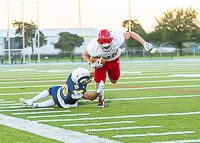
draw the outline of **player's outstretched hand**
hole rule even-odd
[[[102,79],[99,84],[99,86],[96,92],[99,93],[103,92],[105,88],[105,85]]]
[[[151,43],[145,42],[143,45],[145,49],[145,50],[150,52],[153,48],[153,45]]]
[[[97,59],[94,63],[91,64],[91,68],[95,69],[93,68],[99,68],[103,66],[104,65],[99,62],[100,60],[101,59]]]

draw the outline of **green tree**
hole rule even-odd
[[[83,37],[80,37],[76,34],[71,34],[68,32],[63,32],[59,33],[59,35],[60,37],[58,42],[56,43],[55,44],[55,48],[58,48],[62,50],[60,51],[72,51],[76,48],[74,47],[80,47],[84,41]]]
[[[36,32],[37,28],[35,22],[31,21],[30,23],[26,22],[24,24],[24,33],[25,43],[25,47],[30,46],[32,47],[32,53],[34,53],[34,51],[33,47],[34,41],[36,41],[37,40],[35,36],[37,31]],[[20,21],[16,21],[15,19],[13,23],[13,27],[17,27],[17,29],[15,33],[16,35],[18,34],[19,36],[16,36],[15,39],[16,42],[19,42],[19,47],[16,48],[22,49],[23,47],[22,31],[23,27],[23,23]],[[40,45],[44,45],[42,44],[46,43],[46,41],[43,33],[40,30]]]
[[[155,30],[148,36],[150,36],[150,40],[159,44],[162,43],[166,43],[171,44],[181,49],[180,51],[180,55],[182,55],[182,48],[185,48],[182,46],[184,42],[199,42],[200,40],[200,27],[198,27],[199,21],[197,20],[198,16],[198,14],[196,10],[191,7],[185,10],[185,12],[183,8],[179,9],[176,9],[169,11],[164,12],[162,17],[160,19],[156,18],[157,23],[155,27]]]
[[[131,31],[134,31],[135,32],[145,39],[147,38],[147,37],[146,33],[142,27],[139,23],[135,23],[139,20],[131,20]],[[142,45],[137,41],[131,38],[132,39],[127,40],[126,42],[126,46],[130,49],[132,49],[136,47],[142,47]],[[127,33],[129,30],[129,20],[125,20],[124,22],[123,20],[122,27],[123,27],[127,29]]]

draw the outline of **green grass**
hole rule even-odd
[[[51,122],[43,123],[53,126],[69,130],[76,131],[105,138],[112,140],[129,143],[144,143],[162,141],[191,140],[200,139],[200,117],[199,113],[194,115],[186,115],[147,117],[141,117],[106,119],[102,119],[73,121]],[[131,98],[152,97],[190,95],[200,95],[200,87],[174,87],[169,89],[175,89],[178,91],[170,91],[165,88],[167,90],[150,89],[118,90],[109,91],[109,89],[125,89],[128,87],[148,87],[171,86],[199,85],[200,81],[190,81],[190,79],[199,79],[199,77],[169,76],[172,75],[199,74],[200,61],[181,61],[177,62],[170,61],[156,62],[150,61],[152,62],[121,62],[121,68],[122,74],[118,84],[116,84],[117,87],[109,86],[112,84],[106,84],[105,98],[108,99]],[[101,109],[97,108],[97,101],[79,102],[79,106],[76,108],[72,108],[70,113],[64,113],[67,114],[88,113],[91,115],[83,116],[40,118],[26,118],[29,116],[34,116],[36,115],[11,115],[15,112],[0,112],[2,114],[29,120],[31,121],[57,119],[93,118],[98,117],[107,117],[120,116],[137,115],[178,113],[195,112],[199,111],[199,107],[200,97],[181,97],[177,98],[146,99],[124,100],[105,101],[105,108]],[[0,66],[0,94],[6,94],[11,93],[8,95],[0,95],[0,99],[5,99],[5,101],[16,101],[17,104],[20,97],[31,98],[36,94],[29,94],[29,92],[40,92],[48,88],[52,85],[62,85],[65,81],[70,71],[79,66],[84,67],[91,71],[90,67],[84,63],[72,64],[62,63],[64,64],[56,64],[52,65],[48,64],[30,65],[6,65]],[[17,142],[21,143],[32,142],[59,142],[54,140],[49,139],[26,132],[14,129],[6,126],[0,125],[0,142]],[[149,136],[143,137],[137,137],[115,138],[111,137],[116,135],[131,134],[161,133],[166,132],[180,132],[182,131],[195,131],[195,133],[178,135]],[[112,131],[86,132],[85,129],[94,129],[117,128],[124,127],[147,126],[153,126],[151,125],[163,126],[159,128],[120,130]],[[116,122],[119,121],[135,121],[135,123],[116,124],[95,126],[87,126],[63,127],[62,124],[80,124],[106,122]],[[174,80],[187,80],[189,81],[148,82],[147,81]],[[24,81],[36,81],[34,80],[45,81],[50,81],[48,82],[37,82],[27,83]],[[88,85],[88,90],[93,90],[95,89],[94,85]],[[55,106],[53,110],[66,110]],[[44,87],[33,87],[36,85],[48,85]],[[63,113],[50,113],[52,115],[65,114]],[[143,83],[134,83],[132,82],[146,81]],[[11,82],[24,82],[22,83],[9,83]],[[34,86],[32,87],[20,87],[22,86]],[[121,82],[131,82],[129,83],[119,83]],[[12,95],[12,93],[17,93],[19,94]],[[60,72],[52,71],[54,70],[58,70]],[[105,83],[109,83],[108,79]],[[124,79],[129,77],[131,79]],[[11,80],[4,79],[6,78],[11,79]],[[129,73],[123,73],[124,72],[131,72]],[[26,94],[20,94],[21,93],[28,93]],[[15,88],[12,86],[18,86]]]

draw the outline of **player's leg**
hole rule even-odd
[[[98,89],[100,81],[103,80],[105,84],[106,76],[106,67],[104,64],[104,66],[98,69],[95,69],[95,72],[94,79],[96,82],[95,88]],[[99,99],[97,107],[100,108],[104,108],[104,100],[105,102],[104,97],[104,92],[100,93]]]
[[[50,95],[50,93],[49,89],[47,89],[43,91],[31,99],[20,98],[19,101],[23,103],[24,104],[26,105],[24,106],[33,107],[33,103],[39,100],[46,98]]]
[[[47,98],[50,94],[50,89],[47,89],[43,91],[42,92],[35,96],[31,99],[33,102],[36,102],[42,99]]]
[[[113,84],[117,83],[118,80],[120,76],[120,62],[119,58],[115,60],[108,63],[109,64],[108,68],[109,66],[108,72],[108,76],[110,80],[110,82],[114,83]]]
[[[91,71],[93,72],[90,72],[90,77],[94,77],[95,71]]]
[[[40,107],[51,107],[57,104],[55,102],[53,99],[53,98],[49,99],[45,101],[36,103],[33,103],[32,107],[33,105],[33,108]]]

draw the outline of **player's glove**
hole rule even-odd
[[[102,79],[99,84],[99,86],[97,90],[95,91],[98,93],[99,93],[103,92],[105,88],[105,85]]]
[[[151,43],[145,42],[143,45],[145,49],[145,50],[150,52],[153,48],[153,45]]]
[[[103,66],[104,65],[100,63],[100,59],[98,59],[93,63],[91,64],[91,68],[95,69],[93,68],[99,68]]]

